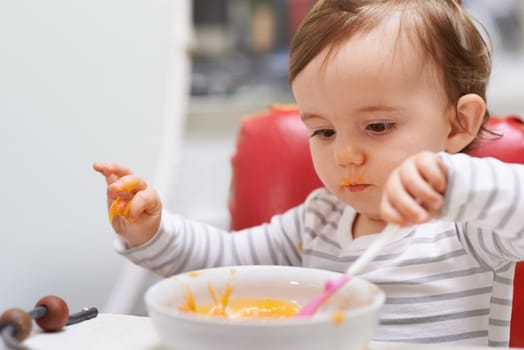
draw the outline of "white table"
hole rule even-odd
[[[40,350],[156,350],[169,350],[162,346],[155,332],[150,318],[115,314],[99,314],[96,318],[77,324],[66,327],[62,331],[55,333],[43,333],[37,330],[23,343],[31,349]],[[473,350],[492,349],[487,347],[457,346],[429,345],[371,342],[367,350],[418,350],[422,349],[433,350]]]
[[[138,350],[167,350],[167,347],[162,346],[156,334],[151,321],[150,317],[144,317],[116,314],[107,314],[101,313],[95,318],[80,323],[65,327],[62,331],[55,333],[44,333],[39,330],[37,330],[23,343],[31,349],[40,350]]]

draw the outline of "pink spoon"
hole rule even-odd
[[[346,271],[340,278],[326,281],[324,292],[311,300],[296,314],[296,317],[305,317],[314,315],[320,306],[331,296],[349,281],[350,277],[359,273],[367,264],[373,260],[378,253],[387,242],[393,234],[400,230],[400,227],[395,225],[388,225],[384,230],[354,262],[354,263],[350,265]]]

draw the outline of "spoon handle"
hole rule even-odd
[[[378,253],[391,237],[391,235],[397,233],[401,228],[395,225],[388,225],[358,258],[349,267],[343,275],[336,279],[326,281],[325,287],[323,293],[322,293],[311,300],[296,314],[296,317],[304,317],[314,315],[319,307],[332,295],[338,290],[353,276],[359,273],[369,262],[373,260]]]
[[[382,248],[389,240],[393,234],[397,233],[400,227],[396,225],[387,225],[383,232],[378,235],[375,239],[361,255],[350,265],[346,271],[347,275],[351,276],[359,274],[364,267],[371,261],[375,258]]]

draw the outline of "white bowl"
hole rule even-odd
[[[377,286],[355,276],[321,308],[314,317],[278,319],[252,319],[232,320],[183,312],[179,311],[177,305],[181,305],[186,300],[188,287],[195,297],[197,304],[213,304],[208,289],[208,282],[217,290],[224,290],[229,280],[232,284],[231,298],[242,296],[287,299],[303,305],[323,291],[326,280],[340,277],[339,273],[316,269],[280,266],[238,266],[207,269],[178,275],[159,281],[148,289],[145,294],[146,307],[162,343],[171,349],[188,350],[207,350],[211,349],[224,350],[240,349],[259,350],[278,350],[363,349],[374,333],[378,322],[379,311],[385,300],[385,295]]]

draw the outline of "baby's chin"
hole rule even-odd
[[[362,215],[370,220],[375,221],[383,221],[380,214],[379,210],[380,206],[380,202],[361,203],[363,201],[353,200],[343,200],[343,202],[351,207],[356,211],[358,215]]]
[[[334,194],[336,194],[341,201],[352,207],[358,212],[371,217],[375,217],[380,218],[379,210],[380,206],[381,198],[381,193],[373,186],[368,186],[367,188],[363,189],[356,188],[355,192],[347,189],[348,188],[336,187]]]

